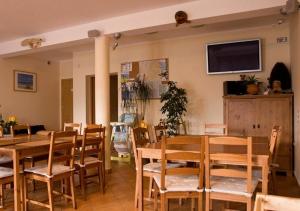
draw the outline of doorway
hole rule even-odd
[[[95,77],[96,76],[92,75],[90,76],[86,76],[86,94],[87,114],[86,118],[87,120],[87,124],[94,124],[95,122]],[[117,122],[118,120],[118,75],[116,74],[111,74],[110,77],[110,121],[113,122]]]
[[[62,79],[61,82],[61,126],[63,126],[65,122],[73,122],[73,79]]]

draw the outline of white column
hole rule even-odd
[[[101,124],[106,127],[106,145],[105,143],[106,151],[106,161],[105,163],[106,169],[111,169],[110,154],[111,156],[110,149],[110,86],[109,63],[109,38],[106,36],[102,36],[95,38],[95,108],[96,120],[95,118],[97,124]]]

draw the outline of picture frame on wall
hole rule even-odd
[[[14,89],[15,91],[30,92],[37,92],[37,75],[36,73],[28,72],[24,71],[14,70]]]

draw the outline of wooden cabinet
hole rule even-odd
[[[279,95],[269,95],[265,96],[261,95],[253,95],[231,96],[224,96],[224,121],[228,126],[228,133],[234,135],[261,136],[270,136],[272,127],[276,125],[282,126],[282,131],[278,155],[278,162],[280,165],[280,170],[291,172],[293,168],[293,108],[292,106],[293,94],[281,94]]]

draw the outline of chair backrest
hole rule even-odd
[[[85,128],[84,130],[82,144],[80,154],[80,164],[84,166],[85,161],[85,157],[91,155],[97,155],[98,159],[104,162],[105,156],[105,127],[99,127],[97,128]]]
[[[238,178],[247,179],[247,187],[244,191],[250,194],[252,190],[252,137],[243,138],[226,136],[221,136],[211,137],[205,136],[205,164],[206,184],[206,188],[209,189],[211,188],[210,183],[211,176]],[[213,150],[215,146],[221,146],[230,146],[230,148],[239,147],[244,147],[248,150],[246,154],[241,154],[222,152],[217,152]],[[242,168],[236,168],[235,164],[236,165],[241,166],[246,166],[246,171]],[[223,165],[218,165],[218,164],[231,164],[225,166]],[[219,166],[218,168],[214,168],[214,164]]]
[[[133,129],[132,137],[131,139],[132,143],[132,147],[134,155],[136,167],[138,166],[137,149],[137,147],[142,146],[143,146],[150,143],[150,138],[149,133],[147,128],[137,127]]]
[[[54,132],[51,132],[50,145],[48,163],[48,175],[51,176],[52,174],[52,167],[54,163],[60,162],[64,162],[66,166],[69,166],[71,170],[72,169],[74,168],[74,159],[75,149],[77,137],[77,133],[76,131],[72,131],[56,132],[52,131]]]
[[[86,127],[90,129],[95,128],[101,128],[102,126],[102,124],[87,124],[87,126]]]
[[[18,136],[19,135],[31,135],[31,129],[29,125],[27,124],[17,124],[19,125],[14,125],[10,127],[11,136],[14,137]]]
[[[206,135],[228,135],[228,128],[226,124],[217,124],[219,123],[214,124],[206,123],[204,126],[204,131]]]
[[[257,193],[256,196],[254,208],[254,211],[277,210],[280,211],[286,210],[289,211],[298,211],[300,207],[300,200],[299,198],[295,198],[279,196],[270,195],[266,195],[259,193]]]
[[[62,130],[67,131],[77,131],[78,135],[82,134],[81,133],[82,125],[82,123],[64,123],[64,129]]]
[[[269,150],[271,161],[274,163],[276,163],[277,156],[278,152],[278,148],[280,144],[281,132],[281,127],[279,126],[274,126],[272,129],[270,139],[269,146]]]
[[[163,136],[161,146],[161,190],[166,190],[165,181],[165,176],[170,175],[187,175],[185,176],[197,175],[199,178],[199,183],[198,188],[199,190],[203,188],[204,174],[204,154],[205,144],[204,139],[199,136],[178,136],[170,138]],[[168,161],[184,161],[195,162],[199,164],[191,167],[181,167],[167,168]],[[169,150],[175,148],[176,145],[181,150]],[[190,147],[190,149],[187,148]]]
[[[162,136],[166,136],[167,134],[166,132],[167,128],[166,126],[162,126],[158,125],[153,127],[154,128],[155,138],[156,139],[155,142],[160,142],[162,140]]]

